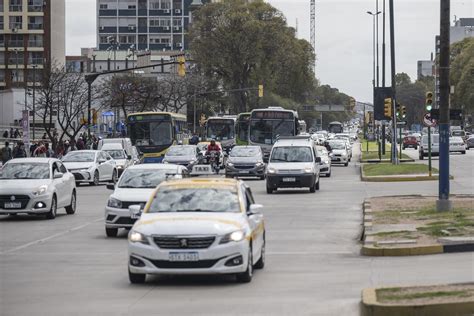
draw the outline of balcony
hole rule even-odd
[[[100,26],[99,29],[99,33],[115,33],[117,32],[117,28],[116,27],[106,26]]]
[[[112,16],[117,16],[117,10],[113,9],[113,10],[106,9],[102,9],[100,10],[99,11],[99,17],[101,16],[105,17]]]
[[[119,33],[131,33],[135,34],[137,31],[137,27],[133,26],[134,27],[130,26],[122,26],[124,27],[119,27]]]
[[[125,10],[119,10],[119,16],[136,16],[137,12],[136,9],[129,9]]]
[[[43,12],[43,6],[41,5],[28,5],[28,12]]]
[[[9,7],[9,11],[12,12],[21,12],[23,10],[23,6],[20,4],[16,4],[18,5],[10,5]]]
[[[43,24],[31,23],[29,23],[28,26],[28,30],[43,30]]]
[[[138,9],[138,16],[147,16],[148,12],[148,10],[146,9]]]

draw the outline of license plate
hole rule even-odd
[[[239,172],[239,173],[244,174],[248,174],[251,172],[247,170],[242,170],[240,171]]]
[[[4,203],[4,207],[5,209],[9,208],[7,209],[21,208],[21,202],[8,202]]]
[[[285,177],[287,178],[283,178],[282,181],[285,182],[295,182],[296,180],[296,178],[292,177]]]
[[[185,262],[195,261],[199,261],[199,254],[196,252],[172,252],[170,253],[169,254],[169,261],[173,261],[174,262],[178,261]]]

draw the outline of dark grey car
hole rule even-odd
[[[263,152],[259,146],[234,146],[229,155],[225,164],[226,177],[249,176],[255,176],[261,179],[265,179],[265,164],[263,161]]]
[[[179,165],[186,166],[189,171],[191,171],[194,165],[200,164],[203,158],[202,154],[196,145],[172,145],[169,149],[165,155],[162,163],[170,163]]]

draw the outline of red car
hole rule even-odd
[[[416,137],[414,136],[405,136],[403,139],[403,143],[402,145],[403,149],[410,148],[418,149],[418,141]]]

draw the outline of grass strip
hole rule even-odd
[[[447,297],[470,297],[472,294],[468,291],[464,290],[454,291],[443,291],[425,292],[403,293],[401,288],[397,288],[393,289],[380,289],[376,291],[377,295],[377,299],[381,302],[395,301],[406,300],[427,299],[431,299]]]
[[[363,169],[365,176],[380,176],[401,175],[405,175],[428,174],[428,165],[422,164],[402,164],[398,165],[386,164],[366,164],[368,165],[363,165]],[[438,173],[438,169],[434,168],[432,170],[433,173]]]

